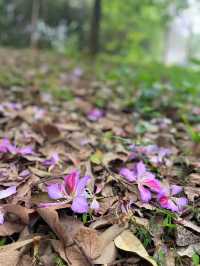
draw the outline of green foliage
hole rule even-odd
[[[55,256],[54,259],[55,266],[67,266],[67,264],[63,261],[61,257],[57,256]]]
[[[136,233],[135,233],[138,238],[140,239],[143,244],[145,248],[151,245],[152,243],[152,241],[150,233],[143,227],[137,227],[136,229]]]
[[[200,258],[198,254],[194,253],[192,257],[192,261],[194,266],[199,266],[200,262]]]

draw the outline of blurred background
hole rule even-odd
[[[56,50],[60,52],[87,52],[92,54],[103,53],[111,55],[123,56],[123,60],[130,62],[136,62],[142,58],[143,62],[156,61],[168,64],[177,64],[182,65],[189,64],[192,60],[200,58],[200,48],[198,44],[200,39],[200,1],[196,0],[125,0],[127,1],[115,0],[107,1],[101,0],[0,0],[0,44],[4,46],[9,46],[21,48],[31,46],[42,48],[48,48]]]
[[[184,109],[186,100],[188,109],[191,104],[199,105],[200,87],[200,4],[200,0],[61,0],[0,0],[0,57],[0,85],[4,87],[17,86],[31,86],[46,90],[51,91],[57,96],[66,100],[70,100],[75,89],[72,80],[79,79],[78,88],[88,88],[90,85],[101,89],[101,93],[97,90],[94,104],[100,107],[105,107],[109,98],[108,94],[113,90],[115,99],[120,99],[120,105],[126,108],[137,108],[149,114],[154,115],[159,106],[173,110],[178,107]],[[98,86],[91,82],[95,80],[102,84]]]

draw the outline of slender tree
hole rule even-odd
[[[33,0],[32,8],[31,23],[31,32],[30,41],[31,47],[36,47],[37,45],[37,37],[36,33],[37,29],[37,25],[39,16],[40,4],[40,0]]]
[[[94,5],[92,15],[91,25],[90,36],[90,44],[89,42],[90,53],[93,55],[97,54],[99,50],[99,41],[100,29],[101,15],[102,1],[100,0],[94,0]]]

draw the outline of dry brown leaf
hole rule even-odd
[[[61,223],[59,219],[58,213],[52,208],[38,208],[37,211],[39,214],[49,226],[63,243],[65,245],[67,245],[71,243],[71,242],[69,239],[68,233],[66,231],[64,227]]]
[[[23,224],[12,223],[10,222],[5,222],[4,224],[0,225],[0,236],[9,236],[15,233],[21,232],[23,230],[24,226]]]
[[[199,187],[185,186],[184,189],[185,194],[186,194],[188,199],[192,202],[196,199],[194,198],[196,198],[200,197],[200,191]]]
[[[114,260],[115,262],[115,260],[117,256],[117,250],[113,241],[111,241],[102,251],[102,252],[101,256],[97,258],[97,259],[92,262],[95,264],[100,264],[102,265],[107,264],[111,264]]]
[[[13,250],[11,253],[10,250],[7,254],[7,252],[4,252],[0,253],[0,265],[3,266],[17,266],[18,264],[18,262],[20,258],[21,253],[19,251]]]
[[[116,238],[115,238],[114,242],[117,248],[121,249],[122,250],[135,253],[152,264],[153,266],[157,266],[157,263],[150,257],[142,244],[138,238],[129,230],[125,230]]]
[[[51,240],[52,245],[54,249],[64,261],[66,261],[69,265],[74,266],[91,266],[91,264],[82,253],[79,248],[75,245],[71,245],[71,246],[65,248],[60,241],[56,240]]]
[[[96,259],[101,253],[101,244],[100,239],[98,235],[96,230],[89,228],[81,228],[75,236],[74,238],[79,248],[80,246],[86,256],[91,259]]]
[[[21,206],[20,205],[10,204],[5,204],[7,205],[3,205],[3,207],[4,211],[9,213],[13,213],[19,217],[23,223],[28,224],[29,222],[29,214],[35,211]]]

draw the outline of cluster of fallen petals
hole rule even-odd
[[[176,196],[182,192],[182,187],[177,185],[172,185],[170,186],[159,181],[154,174],[147,170],[146,165],[141,161],[135,164],[131,169],[125,167],[120,170],[120,175],[126,179],[129,182],[137,185],[140,195],[141,200],[146,203],[152,199],[152,194],[155,194],[155,197],[162,208],[168,209],[174,212],[182,212],[185,206],[187,206],[188,202],[187,198],[183,197],[178,197]]]
[[[17,145],[12,144],[9,139],[5,138],[1,141],[0,146],[0,153],[4,154],[5,153],[9,153],[15,155],[19,155],[23,156],[30,155],[34,154],[33,149],[31,146],[17,147],[15,146]]]

